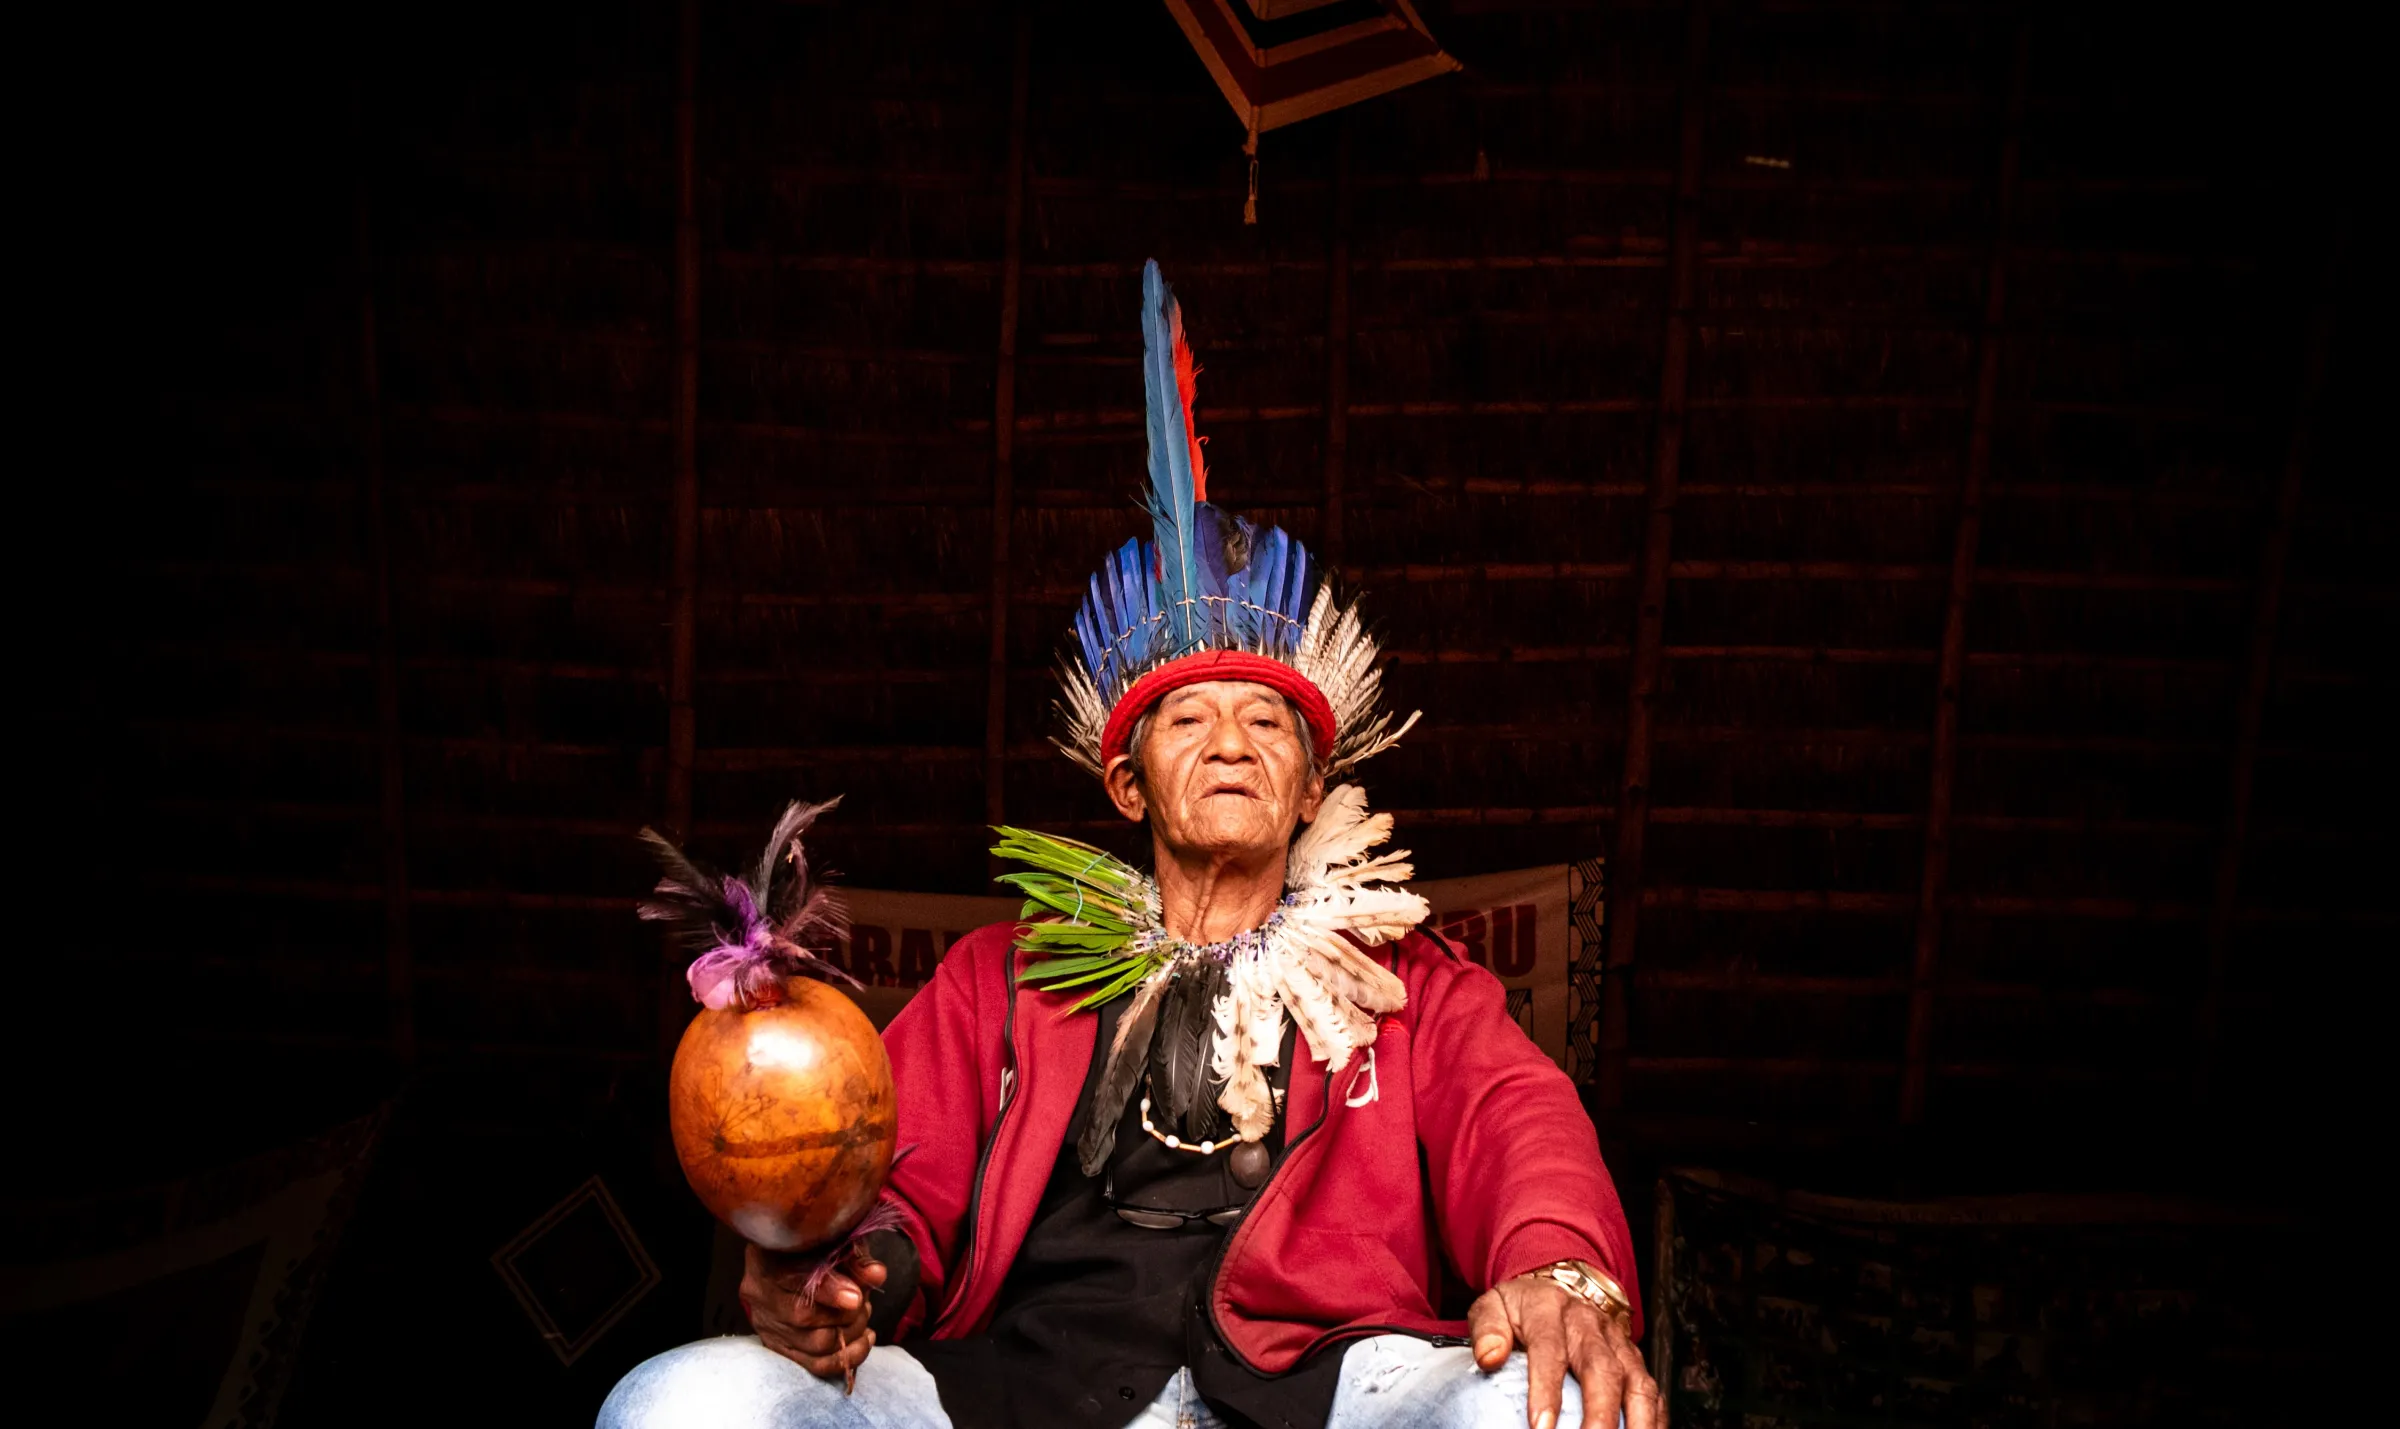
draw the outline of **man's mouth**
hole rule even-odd
[[[1255,799],[1259,797],[1255,791],[1243,786],[1235,785],[1218,785],[1207,790],[1203,797],[1213,797],[1221,795],[1228,795],[1248,799]]]

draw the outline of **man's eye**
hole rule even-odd
[[[1191,727],[1200,724],[1199,718],[1192,716],[1182,716],[1174,719],[1171,723],[1173,727]]]

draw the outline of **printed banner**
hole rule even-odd
[[[1427,926],[1447,939],[1471,960],[1491,970],[1507,988],[1507,1008],[1526,1033],[1562,1069],[1567,1066],[1567,988],[1571,957],[1568,866],[1561,864],[1469,878],[1421,881],[1410,885],[1432,905]]]
[[[1569,1071],[1569,978],[1577,952],[1577,932],[1570,914],[1570,866],[1561,864],[1468,878],[1418,881],[1408,885],[1427,899],[1432,911],[1427,926],[1450,940],[1464,956],[1491,970],[1507,988],[1507,1008],[1532,1041]],[[853,921],[850,938],[832,957],[868,986],[858,999],[879,1027],[891,1019],[961,937],[978,926],[1015,919],[1022,901],[1010,897],[925,894],[852,888],[844,890]]]
[[[831,955],[867,987],[854,995],[878,1028],[886,1026],[957,942],[976,928],[1017,918],[1024,900],[1006,896],[963,896],[844,888],[841,892],[850,912],[851,932],[845,946]]]

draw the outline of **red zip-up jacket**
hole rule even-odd
[[[1376,1043],[1334,1077],[1298,1042],[1288,1077],[1285,1154],[1220,1253],[1210,1305],[1222,1341],[1256,1371],[1280,1374],[1322,1344],[1376,1333],[1464,1335],[1465,1323],[1438,1317],[1438,1277],[1445,1262],[1476,1289],[1561,1259],[1584,1259],[1610,1272],[1639,1304],[1628,1225],[1574,1087],[1507,1015],[1502,984],[1439,939],[1420,932],[1373,952],[1407,984],[1407,1008],[1381,1018]],[[900,1144],[914,1147],[887,1188],[919,1255],[919,1284],[894,1337],[963,1338],[983,1331],[1046,1188],[1094,1055],[1095,1017],[1066,1012],[1074,998],[1015,984],[1014,924],[993,924],[964,937],[884,1034],[897,1082]]]

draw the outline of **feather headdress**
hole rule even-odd
[[[782,1001],[782,980],[798,974],[857,988],[856,979],[812,950],[847,932],[847,914],[835,893],[820,879],[812,879],[801,837],[818,817],[840,804],[839,796],[819,804],[790,803],[780,818],[754,869],[746,875],[718,874],[696,863],[671,841],[646,826],[639,833],[665,870],[650,899],[637,906],[641,919],[668,924],[673,936],[696,955],[686,977],[694,998],[706,1007],[750,1010]]]
[[[1263,527],[1209,504],[1202,442],[1192,417],[1196,375],[1178,304],[1153,261],[1144,265],[1144,370],[1151,540],[1130,539],[1093,575],[1074,623],[1072,649],[1062,662],[1059,749],[1096,776],[1124,749],[1134,721],[1173,688],[1203,680],[1236,679],[1266,684],[1291,698],[1307,723],[1324,773],[1336,776],[1396,743],[1418,717],[1413,713],[1396,728],[1382,709],[1378,649],[1354,605],[1342,606],[1303,544],[1279,528]]]

